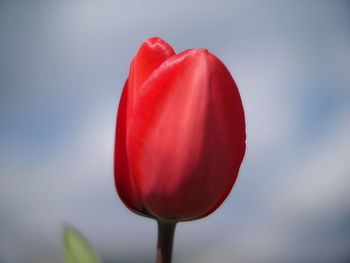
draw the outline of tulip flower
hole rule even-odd
[[[128,77],[125,83],[120,100],[117,118],[114,165],[116,189],[121,199],[128,208],[137,214],[156,219],[158,223],[158,242],[157,263],[170,263],[174,229],[177,222],[203,218],[218,208],[232,189],[245,153],[245,123],[243,107],[238,89],[228,69],[218,58],[205,49],[190,49],[176,54],[170,45],[159,38],[150,38],[143,43],[132,60]]]

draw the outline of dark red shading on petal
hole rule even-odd
[[[128,208],[135,211],[141,212],[142,206],[138,192],[136,187],[135,182],[130,172],[127,154],[126,145],[126,129],[128,121],[127,107],[128,89],[128,79],[123,88],[119,104],[117,119],[116,132],[115,142],[114,165],[114,173],[116,188],[119,195],[121,199]]]
[[[132,164],[131,168],[144,205],[150,213],[157,217],[164,218],[178,218],[182,220],[187,220],[197,218],[215,210],[225,198],[230,191],[236,179],[245,151],[245,125],[243,108],[237,87],[229,72],[220,60],[210,53],[203,49],[197,50],[188,50],[171,57],[156,70],[151,75],[143,84],[132,116],[127,137],[129,159]]]

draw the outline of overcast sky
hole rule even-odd
[[[178,225],[175,240],[174,262],[209,263],[275,263],[339,263],[349,261],[350,225],[350,161],[350,4],[346,1],[291,1],[282,3],[269,1],[119,1],[1,1],[0,6],[0,252],[0,263],[25,263],[60,262],[60,234],[62,223],[68,222],[83,232],[93,245],[108,262],[152,262],[155,251],[156,223],[136,215],[126,209],[115,193],[112,169],[115,117],[122,86],[127,76],[130,60],[143,40],[153,36],[163,37],[177,52],[190,48],[206,48],[217,56],[227,65],[238,85],[245,109],[247,126],[247,151],[238,179],[230,196],[216,212],[205,219]]]

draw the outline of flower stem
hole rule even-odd
[[[177,222],[175,221],[171,221],[157,220],[158,226],[158,239],[157,246],[156,263],[171,263],[172,257],[173,242],[174,238],[175,227]]]

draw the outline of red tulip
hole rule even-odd
[[[237,86],[224,64],[216,57],[205,49],[189,49],[178,54],[165,42],[159,38],[150,38],[142,44],[131,63],[129,75],[122,92],[117,119],[115,153],[115,182],[118,193],[123,202],[134,212],[161,220],[185,221],[203,217],[211,213],[224,201],[234,184],[245,152],[245,124],[243,107]]]

